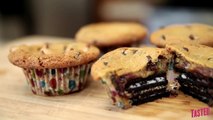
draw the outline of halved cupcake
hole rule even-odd
[[[213,48],[202,45],[196,44],[170,44],[166,46],[167,50],[175,56],[175,60],[174,69],[180,74],[177,78],[181,86],[181,90],[185,93],[190,95],[206,103],[211,106],[213,105]]]
[[[161,97],[168,96],[178,89],[179,85],[174,79],[167,79],[167,70],[171,62],[172,64],[171,58],[172,56],[165,49],[157,48],[146,47],[144,48],[120,48],[110,52],[102,56],[98,61],[93,64],[91,71],[92,77],[96,80],[101,80],[108,92],[114,104],[121,108],[128,108],[133,105],[137,105],[146,102],[154,100]]]

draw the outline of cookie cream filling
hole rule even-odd
[[[160,90],[164,88],[166,88],[166,86],[162,85],[160,86],[158,86],[151,88],[140,91],[140,94],[148,93],[148,92]]]
[[[130,79],[126,82],[124,83],[126,83],[124,88],[124,92],[120,91],[122,95],[122,93],[124,93],[123,95],[128,98],[134,98],[132,97],[143,96],[150,95],[154,93],[158,93],[159,91],[164,92],[162,91],[166,91],[167,81],[165,77],[164,78],[165,74],[157,76],[151,76],[147,78],[140,78]]]
[[[167,76],[166,77],[168,81],[167,88],[166,89],[172,93],[170,94],[176,95],[177,94],[180,87],[180,85],[177,79],[176,81],[176,78],[180,75],[173,70],[168,70],[167,72]]]
[[[130,89],[129,90],[138,88],[142,87],[146,85],[153,85],[153,84],[165,82],[165,78],[163,77],[157,77],[155,78],[150,80],[144,81],[140,81],[132,84],[126,89]]]

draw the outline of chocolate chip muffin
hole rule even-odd
[[[193,43],[205,45],[212,47],[213,47],[213,26],[209,25],[201,24],[197,23],[194,23],[190,24],[180,24],[170,25],[163,27],[156,31],[151,34],[150,41],[157,46],[161,47],[165,47],[166,44],[171,43]]]
[[[151,47],[137,48],[123,48],[119,48],[113,51],[107,53],[97,60],[92,67],[91,72],[92,76],[95,80],[99,80],[103,83],[107,90],[109,95],[113,102],[115,104],[119,107],[125,109],[131,107],[132,105],[136,105],[163,97],[171,95],[176,89],[177,91],[179,86],[178,82],[173,79],[167,79],[167,70],[171,62],[171,58],[172,58],[171,54],[164,49]]]
[[[194,44],[170,44],[166,46],[166,48],[169,52],[175,56],[174,58],[175,60],[174,68],[178,73],[179,71],[179,75],[177,78],[181,86],[181,90],[185,93],[190,95],[206,103],[210,106],[213,106],[213,48],[202,45]]]
[[[97,23],[91,24],[84,26],[81,28],[79,30],[76,34],[75,37],[77,41],[84,42],[88,44],[94,45],[100,48],[103,53],[104,51],[104,53],[117,48],[119,47],[123,47],[139,45],[139,44],[145,37],[147,33],[147,32],[146,28],[142,25],[138,23],[130,22],[104,22],[100,23]]]
[[[207,103],[209,106],[213,106],[213,48],[202,45],[196,44],[181,44],[171,43],[166,45],[166,48],[156,48],[152,47],[136,48],[120,48],[110,52],[102,56],[92,67],[92,76],[95,80],[99,80],[103,83],[107,90],[109,95],[114,103],[119,107],[125,109],[131,107],[132,105],[136,105],[154,100],[163,97],[170,96],[174,96],[178,95],[179,88],[186,94],[190,95],[198,99],[203,102]]]
[[[39,95],[47,95],[47,96],[68,94],[83,89],[84,86],[89,75],[92,62],[98,58],[99,54],[99,50],[95,47],[87,45],[83,43],[71,42],[57,42],[53,43],[49,43],[29,45],[22,45],[11,48],[8,58],[11,63],[19,67],[23,68],[24,73],[26,77],[28,83],[33,93]]]

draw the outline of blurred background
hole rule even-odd
[[[12,40],[20,37],[37,34],[42,35],[46,35],[64,37],[68,37],[72,38],[78,29],[85,24],[104,21],[134,21],[139,22],[147,26],[150,32],[154,31],[158,28],[169,24],[178,23],[183,23],[198,22],[213,25],[213,3],[209,0],[202,0],[204,1],[196,0],[1,0],[0,5],[0,42],[4,42]]]

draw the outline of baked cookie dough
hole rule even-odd
[[[84,26],[81,28],[79,30],[76,34],[75,37],[76,40],[82,42],[89,44],[94,45],[102,49],[109,49],[109,50],[124,46],[128,46],[135,45],[142,41],[145,37],[147,33],[147,29],[142,25],[138,23],[130,22],[104,22],[100,23],[95,23]]]
[[[213,47],[213,26],[202,24],[197,23],[193,23],[191,24],[176,24],[163,27],[158,30],[157,30],[151,34],[150,41],[157,46],[161,47],[165,47],[166,44],[171,43],[192,43],[206,45],[212,47]]]

